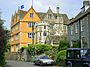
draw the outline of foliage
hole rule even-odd
[[[49,56],[51,59],[55,60],[55,57],[57,53],[58,52],[57,47],[53,47],[52,50],[49,50],[44,53]]]
[[[34,45],[30,44],[27,49],[30,55],[33,55],[35,47]]]
[[[9,43],[7,43],[6,48],[6,52],[9,52],[11,48]]]
[[[59,44],[58,51],[65,49],[69,47],[69,42],[65,39],[61,39],[63,40],[60,40]]]
[[[5,29],[3,25],[4,22],[1,18],[0,21],[0,60],[3,60],[1,61],[0,61],[0,65],[1,67],[5,67],[5,53],[7,49],[7,46],[6,48],[7,44],[7,43],[9,39],[9,31],[6,29]]]
[[[72,47],[75,48],[81,48],[81,44],[80,40],[77,40],[73,45]]]
[[[43,54],[44,52],[52,49],[52,46],[51,45],[43,44],[38,44],[40,45],[36,45],[36,51],[37,55]]]
[[[62,50],[58,52],[56,56],[56,59],[55,60],[57,64],[60,64],[61,61],[65,61],[66,57],[66,50]]]
[[[28,48],[28,51],[30,55],[36,54],[39,55],[44,53],[44,52],[52,49],[52,46],[45,44],[38,44],[34,45],[30,44]]]
[[[21,47],[19,51],[20,51],[21,54],[24,50],[24,49],[28,49],[27,48],[26,46],[22,47]]]

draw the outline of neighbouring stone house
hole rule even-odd
[[[46,44],[56,45],[55,44],[57,45],[59,43],[60,37],[64,35],[67,36],[67,24],[69,20],[68,19],[67,15],[65,14],[63,14],[59,13],[59,7],[56,8],[57,12],[56,13],[52,11],[50,7],[49,7],[48,11],[45,13],[39,13],[37,14],[41,17],[41,21],[43,22],[37,24],[37,32],[38,36],[37,37],[36,36],[37,40],[38,45],[39,43]]]
[[[90,1],[88,0],[84,0],[83,3],[83,8],[82,6],[81,11],[75,18],[71,19],[69,24],[68,25],[68,37],[70,44],[71,47],[74,46],[77,41],[80,41],[80,45],[78,45],[82,48],[90,48]]]

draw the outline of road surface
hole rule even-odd
[[[27,62],[15,61],[8,60],[7,62],[6,60],[7,64],[6,67],[57,67],[55,66],[37,66],[35,65],[31,62]]]

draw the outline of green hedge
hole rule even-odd
[[[34,54],[39,55],[44,53],[44,52],[52,49],[52,46],[51,45],[43,44],[38,44],[34,45],[30,44],[27,49],[28,49],[29,54],[32,55]]]
[[[69,47],[69,42],[66,40],[60,40],[59,44],[58,51],[60,51]]]
[[[66,58],[66,50],[62,50],[58,52],[56,56],[56,60],[55,60],[57,64],[61,65],[62,63],[59,62],[65,62]]]

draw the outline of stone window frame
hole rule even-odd
[[[14,36],[12,36],[11,39],[11,41],[14,41]]]
[[[75,34],[74,33],[74,27],[75,26],[71,25],[71,35]]]
[[[34,13],[30,13],[30,18],[33,18],[34,17]]]
[[[48,19],[52,19],[52,14],[48,14]]]
[[[32,32],[29,32],[28,34],[28,38],[32,38]]]
[[[15,40],[18,40],[19,39],[19,35],[17,33],[15,36]]]
[[[79,27],[79,23],[76,23],[75,26],[75,33],[78,33]]]

